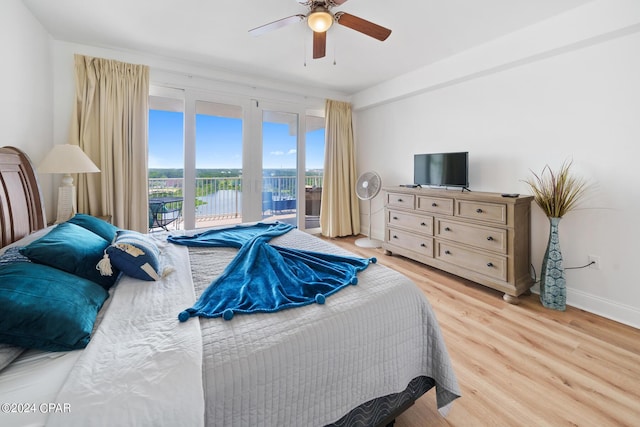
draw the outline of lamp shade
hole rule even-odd
[[[90,173],[101,172],[98,168],[79,146],[68,144],[55,145],[40,163],[37,168],[38,172],[43,173],[61,173],[65,174],[78,173]]]
[[[325,9],[321,7],[317,7],[311,14],[309,14],[307,19],[308,25],[314,32],[325,32],[332,26],[333,22],[333,15]]]
[[[60,223],[65,221],[72,217],[77,212],[76,205],[76,192],[71,174],[82,173],[90,173],[101,172],[98,168],[79,146],[68,144],[61,144],[53,147],[38,166],[37,169],[39,173],[56,173],[63,174],[62,182],[58,190],[58,206],[56,223]]]

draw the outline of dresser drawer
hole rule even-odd
[[[471,245],[478,248],[490,250],[505,254],[507,253],[507,230],[497,228],[472,225],[444,219],[436,219],[434,233],[435,236],[462,243]]]
[[[461,217],[495,223],[506,224],[507,220],[507,209],[505,204],[469,201],[463,200],[457,200],[457,215]]]
[[[395,245],[429,257],[433,257],[433,238],[419,235],[409,232],[391,228],[387,228],[387,242],[393,245]]]
[[[417,201],[417,205],[416,209],[423,211],[428,212],[447,215],[453,215],[453,211],[454,203],[453,199],[445,198],[423,196],[419,196]]]
[[[387,213],[387,223],[389,226],[393,226],[411,229],[423,234],[433,235],[433,217],[424,215],[415,215],[399,211],[389,210]]]
[[[395,193],[389,192],[387,194],[387,198],[386,202],[387,206],[392,207],[411,209],[414,209],[415,200],[415,196],[409,194]]]
[[[441,241],[437,241],[436,245],[435,258],[479,273],[503,281],[507,279],[507,270],[506,257],[482,252],[475,251]]]

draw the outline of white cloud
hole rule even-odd
[[[297,152],[297,150],[295,149],[290,149],[287,154],[289,155],[294,154],[298,153]]]
[[[274,151],[270,152],[271,155],[275,155],[278,156],[286,154],[282,151]]]

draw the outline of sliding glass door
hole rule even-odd
[[[325,134],[325,118],[319,115],[307,114],[305,121],[306,128],[305,137],[305,176],[304,180],[305,200],[305,205],[304,228],[311,232],[319,232],[320,228],[319,219],[322,197],[324,170]]]
[[[323,179],[325,136],[325,123],[322,111],[309,112],[261,102],[257,104],[258,116],[261,120],[262,163],[261,161],[262,177],[261,182],[262,218],[289,223],[301,229],[319,233],[319,219]]]
[[[298,114],[289,112],[269,110],[262,110],[262,215],[263,219],[275,219],[297,226],[298,198],[298,154]]]
[[[243,165],[243,127],[242,110],[240,106],[198,100],[195,106],[196,115],[195,120],[195,228],[202,228],[215,225],[242,223]]]
[[[170,96],[150,95],[149,134],[149,172],[150,230],[156,230],[162,219],[169,221],[169,209],[173,218],[164,229],[190,229],[266,220],[277,220],[295,225],[302,229],[317,227],[321,197],[324,156],[324,119],[320,114],[310,115],[303,109],[251,100],[226,99],[207,93],[166,89]]]
[[[157,94],[149,97],[148,151],[149,225],[149,230],[165,230],[182,228],[184,191],[184,126],[185,110],[184,95],[182,91],[165,89]]]

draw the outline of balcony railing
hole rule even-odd
[[[196,202],[196,222],[222,220],[241,217],[242,208],[242,177],[225,177],[223,178],[196,178],[195,186]],[[287,206],[297,206],[296,195],[297,177],[289,176],[272,176],[263,178],[263,193],[268,193],[273,201],[288,201]],[[183,178],[149,178],[149,198],[172,197],[183,197]],[[305,176],[305,188],[310,189],[322,188],[323,176]]]

